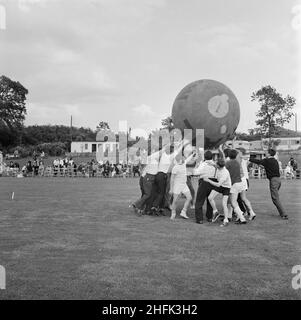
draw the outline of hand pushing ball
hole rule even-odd
[[[172,119],[175,127],[181,129],[204,129],[205,145],[205,149],[215,148],[229,139],[235,131],[239,123],[240,115],[240,110],[239,103],[233,92],[226,86],[218,81],[210,80],[200,80],[191,83],[184,87],[178,95],[175,100],[172,111]]]

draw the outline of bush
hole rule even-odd
[[[39,154],[43,152],[48,155],[51,156],[61,156],[66,154],[67,148],[65,143],[57,142],[53,143],[45,143],[39,144],[35,146],[19,146],[12,148],[9,149],[9,153],[13,154],[17,151],[20,157],[26,157],[33,156],[34,152]]]

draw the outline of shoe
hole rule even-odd
[[[182,210],[180,214],[181,217],[185,219],[189,219],[189,218],[186,213],[186,212]]]
[[[220,226],[221,227],[225,227],[229,225],[229,222],[228,221],[224,221]]]
[[[251,215],[249,217],[249,221],[251,221],[255,220],[256,216],[256,214]]]
[[[165,212],[163,208],[159,208],[158,212],[159,212],[160,215],[165,216]]]
[[[159,209],[155,207],[153,207],[152,206],[151,211],[153,214],[154,215],[159,216],[160,214]]]
[[[281,216],[281,219],[286,220],[288,220],[288,215],[283,215],[285,216]]]
[[[203,220],[199,221],[196,221],[197,224],[203,224]]]
[[[235,224],[245,224],[248,222],[245,220],[241,221],[239,218],[236,222],[235,220]]]
[[[176,212],[172,212],[172,213],[170,217],[171,220],[174,220],[176,217]]]
[[[212,220],[213,223],[217,221],[217,220],[220,216],[220,214],[218,212],[218,211],[214,213]]]
[[[144,212],[144,210],[141,210],[136,208],[136,213],[138,216],[142,216]]]
[[[196,206],[192,205],[189,207],[193,210],[195,210],[195,207]]]
[[[135,214],[138,215],[143,215],[139,212],[143,210],[138,209],[135,204],[132,204],[128,207],[133,209]]]

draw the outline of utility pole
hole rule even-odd
[[[70,153],[71,151],[71,145],[73,140],[72,135],[72,116],[71,114],[70,128],[70,142],[71,140],[70,145]]]

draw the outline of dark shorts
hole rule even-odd
[[[230,194],[230,188],[228,188],[220,186],[221,187],[213,187],[213,191],[214,190],[224,195],[225,196],[229,196]]]

